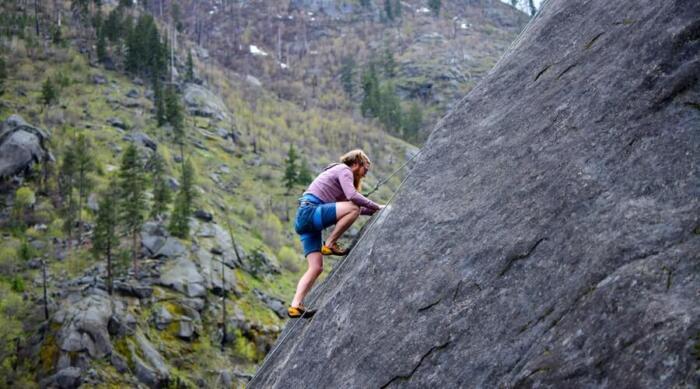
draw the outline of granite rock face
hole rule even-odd
[[[406,183],[324,287],[305,302],[320,311],[310,320],[289,323],[285,331],[294,330],[271,356],[249,387],[696,387],[700,382],[696,350],[700,341],[700,83],[700,4],[695,0],[640,1],[550,0],[491,72],[434,130]]]
[[[12,115],[0,124],[0,178],[5,177],[9,177],[18,174],[23,174],[29,170],[33,164],[48,161],[51,157],[47,147],[48,135],[45,131],[30,125],[26,122],[18,115]]]

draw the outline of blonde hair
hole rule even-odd
[[[363,150],[359,149],[355,149],[348,152],[340,157],[340,162],[350,167],[357,163],[364,165],[368,168],[371,164],[369,157],[365,154]],[[354,173],[354,183],[355,189],[359,192],[361,188],[362,184],[362,178]]]

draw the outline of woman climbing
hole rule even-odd
[[[313,316],[314,312],[303,307],[302,301],[311,288],[316,279],[323,271],[323,255],[346,255],[347,251],[338,244],[338,240],[360,215],[371,215],[383,207],[366,198],[359,192],[362,180],[369,170],[371,162],[363,150],[355,149],[340,157],[340,163],[331,164],[320,175],[316,177],[300,199],[295,224],[295,230],[299,234],[308,264],[308,269],[299,281],[296,291],[287,315],[292,318]],[[322,230],[335,223],[335,228],[322,245]]]

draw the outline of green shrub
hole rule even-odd
[[[279,251],[277,257],[281,264],[283,268],[291,272],[295,273],[299,271],[300,255],[291,248],[287,246],[283,246]]]
[[[25,286],[24,281],[21,277],[17,276],[16,276],[12,279],[11,286],[12,290],[15,292],[19,293],[23,293],[25,289]]]
[[[264,243],[275,250],[277,250],[281,247],[283,239],[283,225],[277,216],[272,213],[267,213],[257,224],[258,229],[264,241]]]

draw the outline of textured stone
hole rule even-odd
[[[586,1],[550,0],[499,63],[435,128],[402,189],[367,230],[366,234],[324,286],[307,298],[307,304],[319,310],[311,321],[293,321],[294,328],[249,388],[296,387],[628,387],[651,388],[696,387],[700,381],[694,349],[700,329],[700,241],[698,231],[700,212],[700,38],[698,0]]]
[[[111,304],[109,298],[98,294],[94,294],[83,298],[77,302],[65,301],[53,320],[62,325],[57,337],[58,345],[63,352],[75,352],[84,351],[94,358],[99,358],[110,353],[112,349],[108,328],[111,315]]]
[[[26,123],[19,115],[12,115],[0,124],[0,178],[27,173],[33,164],[50,160],[50,154],[47,148],[46,144],[48,137],[47,133]]]
[[[254,289],[254,293],[259,299],[281,318],[287,317],[287,308],[286,304],[282,300],[269,296],[257,289]]]
[[[54,375],[46,379],[41,381],[41,387],[47,387],[63,389],[74,389],[79,387],[81,383],[81,370],[76,367],[68,367],[61,370]]]
[[[202,297],[206,295],[206,291],[204,287],[204,279],[198,271],[194,263],[189,258],[181,257],[174,261],[167,263],[159,279],[160,284],[174,289],[190,297]]]

